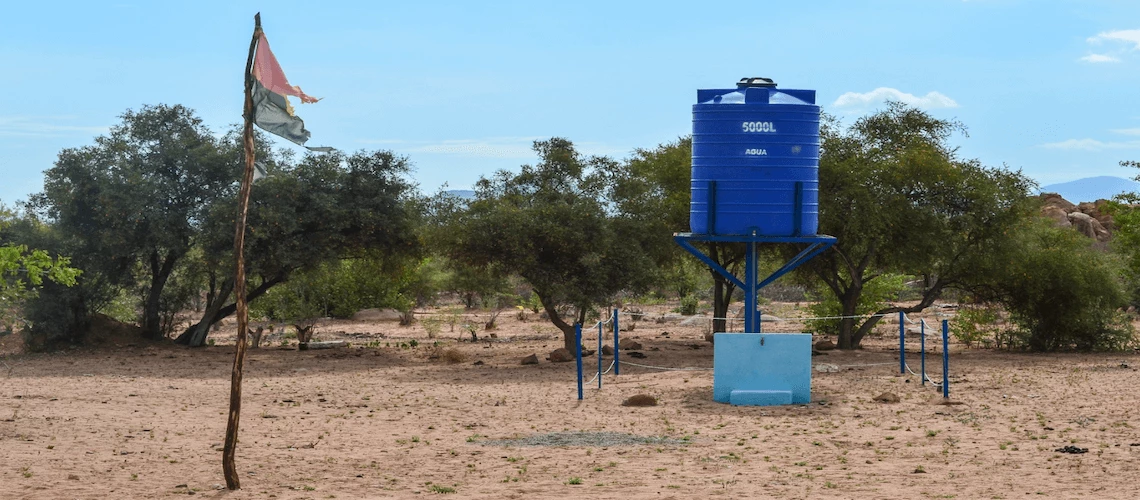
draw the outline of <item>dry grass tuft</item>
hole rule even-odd
[[[455,364],[465,362],[468,358],[467,354],[457,349],[453,348],[435,347],[429,358],[429,359],[442,361],[448,364]]]

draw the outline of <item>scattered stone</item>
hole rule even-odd
[[[829,340],[825,340],[817,341],[814,345],[814,349],[818,351],[828,351],[833,350],[837,347],[836,344]]]
[[[70,480],[78,480],[80,479],[78,475],[74,474],[69,474],[67,479]]]
[[[840,368],[836,365],[832,364],[821,363],[813,366],[817,372],[828,373],[834,373],[840,371]]]
[[[606,356],[612,356],[614,352],[614,350],[612,346],[606,345],[602,347],[602,354]]]
[[[482,360],[478,360],[473,363],[474,366],[480,366],[484,365],[484,362]],[[536,361],[537,363],[537,358]]]
[[[525,365],[535,365],[540,363],[536,354],[532,354],[522,359],[520,364]]]
[[[622,406],[644,407],[657,406],[657,399],[651,395],[643,394],[638,394],[626,399],[622,402]]]
[[[635,340],[626,338],[628,339],[621,339],[619,342],[619,348],[623,350],[638,350],[643,349],[643,345]]]
[[[1073,454],[1083,454],[1088,452],[1088,448],[1082,448],[1075,446],[1070,445],[1055,449],[1055,452]]]
[[[627,353],[627,356],[638,359],[644,359],[647,357],[644,353],[635,351],[631,351]]]
[[[357,312],[351,317],[355,321],[386,322],[394,321],[397,322],[401,321],[402,317],[401,313],[393,309],[388,308],[382,309],[371,308],[373,309],[365,309]]]
[[[175,486],[174,488],[188,488],[188,484],[183,483],[185,484],[180,484]],[[70,480],[73,476],[76,479],[78,479],[78,476],[72,475],[70,475],[69,478]]]
[[[576,360],[575,356],[570,353],[570,351],[565,348],[558,348],[550,353],[547,359],[552,362],[568,362]]]
[[[893,393],[885,392],[873,398],[873,400],[877,402],[888,403],[896,403],[900,402],[899,396]]]

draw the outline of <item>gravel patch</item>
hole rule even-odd
[[[679,439],[651,436],[640,436],[631,434],[611,432],[559,432],[515,438],[481,440],[479,444],[486,446],[517,446],[522,447],[545,446],[574,447],[602,447],[640,445],[646,444],[657,445],[686,445],[690,441]]]

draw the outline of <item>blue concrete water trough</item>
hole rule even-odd
[[[762,406],[810,403],[812,334],[796,333],[716,333],[714,340],[714,401],[736,405]]]

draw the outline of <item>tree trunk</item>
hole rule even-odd
[[[576,349],[576,330],[574,325],[568,323],[560,317],[555,304],[551,298],[536,290],[535,292],[538,296],[543,307],[551,321],[563,334],[564,338],[564,347],[573,354]]]
[[[223,286],[222,293],[218,294],[216,304],[210,304],[199,323],[187,329],[175,339],[175,343],[195,347],[199,347],[205,345],[209,327],[236,312],[236,302],[231,304],[221,307],[228,299],[233,288],[233,279],[227,279]],[[279,275],[266,281],[247,294],[247,301],[251,301],[263,295],[272,287],[285,281],[285,275]],[[195,333],[200,328],[199,334]]]
[[[849,350],[857,349],[859,345],[854,335],[856,318],[852,317],[856,315],[858,304],[862,291],[862,287],[852,284],[839,299],[841,306],[841,315],[839,332],[838,345],[838,349]]]
[[[177,255],[173,252],[167,254],[160,264],[159,259],[159,254],[156,249],[150,255],[151,283],[144,304],[142,331],[144,337],[153,340],[157,340],[163,337],[161,321],[161,295],[165,285],[173,271],[174,265],[177,260]]]

